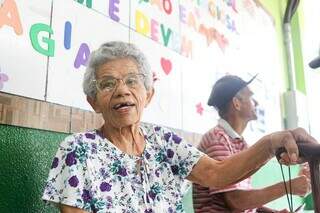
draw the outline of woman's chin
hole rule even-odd
[[[114,123],[116,125],[113,125],[117,128],[121,128],[130,127],[130,126],[138,124],[140,122],[136,119],[134,120],[132,119],[121,119]]]

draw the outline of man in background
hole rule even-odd
[[[208,101],[208,105],[214,107],[218,112],[220,118],[216,127],[204,134],[197,148],[209,156],[217,160],[222,160],[234,154],[246,149],[248,146],[242,135],[249,121],[257,119],[256,111],[257,101],[253,99],[253,92],[249,89],[248,85],[253,81],[255,77],[247,82],[237,76],[227,75],[218,80],[215,84],[213,88]],[[251,179],[250,178],[221,189],[203,187],[197,184],[193,184],[193,205],[196,213],[205,212],[247,212],[288,212],[287,210],[275,211],[262,206],[263,205],[285,195],[285,188],[282,182],[260,189],[253,189],[251,185]],[[310,190],[310,186],[309,181],[306,176],[302,175],[291,181],[292,194],[303,196]]]

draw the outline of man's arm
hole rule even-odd
[[[236,154],[222,161],[217,161],[207,156],[203,156],[197,163],[187,178],[187,179],[200,185],[209,187],[222,188],[239,181],[251,175],[253,171],[259,168],[267,161],[271,159],[280,147],[285,147],[287,152],[281,154],[280,162],[284,164],[294,164],[298,162],[299,150],[298,152],[297,141],[304,143],[317,143],[315,139],[310,136],[305,130],[299,128],[291,131],[284,131],[278,132],[265,136],[252,146],[246,150]]]
[[[252,209],[260,207],[278,198],[279,198],[286,194],[284,186],[282,182],[260,189],[246,190],[236,190],[224,193],[224,197],[226,202],[230,209],[237,210],[241,210]],[[291,181],[292,193],[295,195],[303,196],[310,191],[310,184],[308,178],[305,176],[299,176]],[[286,182],[288,189],[290,183]]]

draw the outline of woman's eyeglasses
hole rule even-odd
[[[98,90],[98,91],[102,92],[107,91],[105,92],[109,92],[113,90],[118,86],[119,82],[120,81],[121,81],[127,86],[130,88],[134,88],[139,85],[142,85],[145,77],[145,75],[141,73],[129,73],[131,74],[127,74],[125,77],[121,78],[116,78],[112,76],[105,76],[102,78],[97,80],[93,80],[96,82],[96,86]]]

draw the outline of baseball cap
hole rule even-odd
[[[255,79],[257,75],[253,76],[249,81],[245,81],[239,77],[234,75],[226,75],[218,80],[213,87],[207,104],[214,107],[219,110],[225,107],[226,107],[227,103],[236,95],[236,93],[249,84]]]
[[[309,61],[309,66],[314,69],[319,68],[320,66],[320,56],[319,56],[315,58],[310,62]]]

